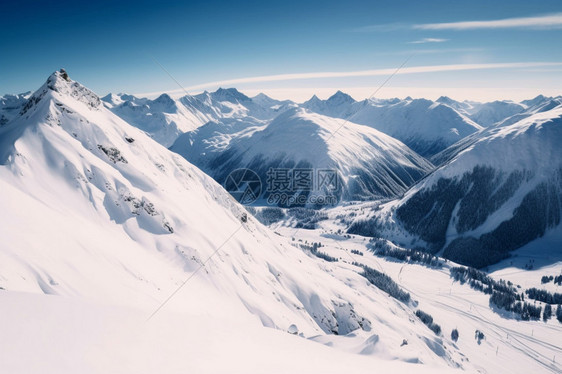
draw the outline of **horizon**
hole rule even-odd
[[[160,92],[146,93],[112,92],[101,95],[94,91],[101,99],[110,95],[129,95],[139,98],[154,99],[162,95],[166,94],[175,99],[178,99],[187,95],[192,96],[196,96],[208,92],[214,92],[220,89],[234,89],[250,98],[254,98],[259,95],[263,94],[273,99],[281,101],[285,100],[289,100],[301,105],[315,96],[321,100],[326,100],[333,96],[338,92],[342,92],[350,96],[357,102],[371,98],[370,87],[347,87],[347,90],[340,87],[332,87],[322,88],[316,91],[312,88],[306,88],[298,92],[298,89],[266,89],[262,90],[258,89],[240,89],[237,87],[221,86],[217,86],[214,90],[202,90],[187,92],[183,89],[178,89]],[[535,94],[530,96],[526,96],[529,92],[525,91],[515,99],[502,96],[486,96],[490,99],[484,100],[475,99],[465,97],[460,99],[452,95],[447,95],[441,94],[434,88],[422,88],[419,95],[420,88],[406,88],[386,87],[386,95],[377,96],[370,99],[384,99],[382,100],[395,99],[404,100],[409,99],[425,99],[436,101],[442,97],[448,98],[460,102],[475,102],[482,103],[494,101],[510,101],[519,103],[526,100],[530,100],[541,96],[554,98],[562,96],[562,90],[551,90],[552,94],[546,94],[539,91]],[[40,84],[36,89],[17,93],[7,93],[1,96],[0,98],[11,95],[21,95],[32,94],[40,88]],[[82,84],[83,83],[72,78],[71,74],[67,72],[72,80]],[[474,95],[480,93],[480,90],[474,89]],[[65,68],[55,70],[55,72],[60,70]],[[293,97],[297,97],[296,101]],[[391,93],[398,93],[394,95]]]
[[[168,92],[171,96],[213,91],[220,87],[233,87],[252,96],[260,92],[279,100],[306,101],[313,95],[323,98],[340,89],[358,100],[369,97],[397,70],[396,74],[377,93],[376,98],[408,97],[435,99],[444,95],[459,101],[525,100],[539,95],[556,96],[562,94],[562,50],[554,48],[562,35],[562,3],[550,0],[532,4],[522,1],[501,1],[490,4],[480,0],[453,4],[440,0],[432,1],[432,6],[409,1],[354,2],[347,4],[313,1],[293,7],[292,3],[264,4],[246,1],[236,4],[220,1],[197,4],[165,1],[157,6],[147,1],[113,3],[105,0],[92,4],[75,4],[65,1],[37,1],[23,11],[24,2],[6,4],[5,11],[13,15],[1,26],[5,36],[1,42],[1,49],[7,51],[0,71],[0,95],[34,91],[52,71],[64,66],[71,76],[100,95],[123,92],[146,98]]]

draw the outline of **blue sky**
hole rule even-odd
[[[389,73],[410,57],[405,66],[376,96],[408,96],[435,98],[443,94],[459,99],[527,98],[541,92],[549,95],[562,94],[562,2],[558,1],[309,1],[252,1],[150,2],[139,0],[133,2],[99,1],[92,2],[24,1],[3,3],[0,45],[0,94],[20,92],[37,89],[52,71],[64,66],[72,78],[81,82],[101,95],[111,92],[146,94],[168,91],[179,96],[182,92],[161,66],[191,93],[215,89],[219,86],[235,86],[251,95],[263,91],[275,97],[303,100],[315,93],[324,98],[337,89],[345,90],[357,98],[367,97],[385,80]]]

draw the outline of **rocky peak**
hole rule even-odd
[[[20,113],[25,114],[39,102],[51,91],[55,92],[63,96],[70,97],[87,105],[92,110],[99,110],[101,103],[100,98],[93,92],[79,83],[71,80],[65,69],[60,69],[50,75],[44,85],[40,88],[30,97]]]

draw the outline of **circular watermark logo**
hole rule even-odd
[[[240,204],[250,204],[256,201],[260,197],[262,190],[262,185],[261,180],[255,172],[249,169],[241,168],[243,169],[237,169],[231,172],[226,178],[224,183],[224,187]]]

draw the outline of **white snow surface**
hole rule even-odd
[[[367,238],[357,235],[340,235],[337,230],[346,229],[335,218],[353,212],[359,215],[373,203],[363,203],[329,209],[326,213],[330,219],[320,222],[319,229],[295,231],[292,227],[284,227],[285,221],[271,227],[285,236],[294,236],[299,240],[323,243],[322,250],[344,262],[356,261],[388,274],[419,303],[416,307],[430,314],[448,337],[452,329],[457,328],[460,337],[455,346],[462,358],[464,370],[491,373],[527,373],[535,371],[539,373],[558,373],[562,369],[558,357],[562,351],[559,335],[562,331],[562,325],[554,319],[547,321],[522,321],[511,318],[508,313],[493,311],[489,304],[489,296],[474,290],[467,284],[462,285],[453,281],[449,274],[449,267],[457,265],[448,261],[443,268],[429,268],[413,263],[405,263],[388,258],[375,256],[366,249]],[[561,292],[561,287],[551,284],[547,287],[541,286],[540,277],[545,274],[556,275],[562,271],[562,253],[553,251],[544,246],[541,251],[534,251],[537,247],[514,251],[519,256],[494,266],[490,275],[496,279],[511,280],[514,284],[526,287],[548,288],[550,292]],[[534,271],[521,270],[522,262],[529,262],[528,254],[532,256],[536,267]],[[479,345],[474,339],[475,329],[485,333],[485,340]],[[553,242],[561,237],[547,234],[546,239]],[[353,254],[351,250],[359,250],[363,255]]]

